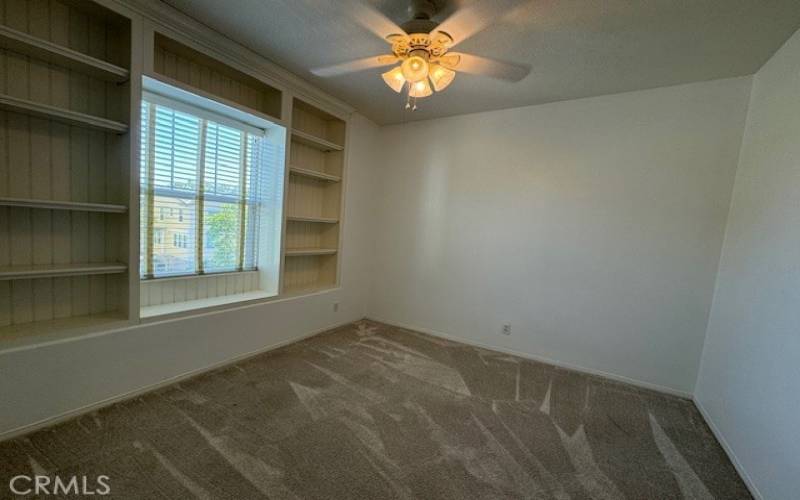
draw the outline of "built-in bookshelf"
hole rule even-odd
[[[128,326],[146,318],[180,310],[179,304],[197,301],[213,308],[235,300],[260,300],[275,295],[280,279],[283,295],[336,287],[338,282],[347,120],[295,96],[280,84],[199,49],[193,42],[165,28],[144,27],[133,12],[115,2],[84,0],[0,0],[0,76],[0,130],[0,349],[51,339]],[[244,272],[229,276],[203,276],[193,281],[176,279],[142,284],[138,274],[138,201],[139,149],[137,137],[140,92],[148,80],[187,92],[252,117],[259,123],[269,122],[281,129],[274,153],[283,160],[285,145],[291,147],[284,172],[282,160],[275,186],[286,186],[275,197],[285,210],[275,212],[272,228],[284,228],[282,244],[263,253],[274,263],[267,273],[259,263],[258,277]]]
[[[292,107],[292,125],[289,175],[286,198],[286,228],[284,242],[284,264],[283,293],[292,294],[324,289],[336,286],[338,277],[340,228],[342,201],[342,179],[344,174],[346,121],[298,99],[294,99]]]
[[[14,78],[0,78],[0,341],[38,334],[126,322],[130,318],[128,303],[129,223],[128,214],[131,164],[130,103],[131,20],[124,16],[87,0],[53,0],[38,2],[2,1],[0,11],[0,73]]]

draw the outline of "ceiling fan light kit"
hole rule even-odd
[[[373,18],[382,18],[392,31],[383,37],[391,46],[392,53],[312,70],[318,76],[328,77],[400,63],[381,75],[387,86],[397,93],[406,93],[406,109],[416,110],[416,99],[429,96],[436,92],[442,92],[453,82],[458,72],[488,76],[510,81],[519,81],[528,74],[529,68],[522,67],[468,54],[447,52],[454,46],[485,27],[493,19],[503,14],[514,0],[480,0],[471,6],[459,9],[441,24],[432,19],[445,4],[445,0],[412,0],[409,11],[413,17],[399,27],[377,12],[373,12]],[[455,40],[451,33],[460,39]]]
[[[400,65],[381,75],[386,84],[397,93],[402,93],[405,89],[408,98],[406,108],[416,109],[416,99],[432,95],[434,91],[441,92],[455,79],[455,71],[438,64],[443,57],[447,58],[446,66],[457,66],[458,57],[453,58],[446,55],[447,50],[454,42],[448,34],[438,31],[431,34],[427,33],[395,34],[386,37],[392,45],[393,56],[379,56],[383,57],[394,57],[394,61],[400,61]]]

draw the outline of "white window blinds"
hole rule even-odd
[[[262,199],[261,174],[269,146],[261,130],[155,95],[146,94],[142,103],[141,178],[141,256],[140,269],[142,278],[238,271],[256,269],[258,260],[258,236]]]

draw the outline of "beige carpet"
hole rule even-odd
[[[726,499],[751,498],[739,477],[691,402],[599,378],[375,323],[359,322],[16,440],[0,443],[0,499],[9,497],[8,478],[21,474],[68,477],[108,475],[112,498],[158,499],[354,498],[365,499],[412,498],[681,499]]]

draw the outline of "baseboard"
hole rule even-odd
[[[720,430],[719,430],[702,404],[695,396],[691,399],[715,437],[722,447],[741,478],[752,495],[757,500],[763,500],[763,497],[751,478],[742,465],[740,461]]]
[[[269,346],[242,354],[205,367],[190,371],[138,389],[125,393],[51,417],[4,432],[0,434],[0,442],[18,437],[80,416],[120,402],[128,400],[159,389],[223,367],[237,363],[241,361],[320,334],[333,329],[352,323],[354,319],[330,325]]]
[[[612,380],[625,383],[646,389],[679,397],[683,399],[691,400],[694,396],[690,393],[651,383],[630,378],[623,376],[588,368],[525,352],[494,346],[429,329],[412,325],[383,320],[373,316],[368,316],[367,319],[384,324],[415,331],[457,342],[500,352],[543,363]]]

